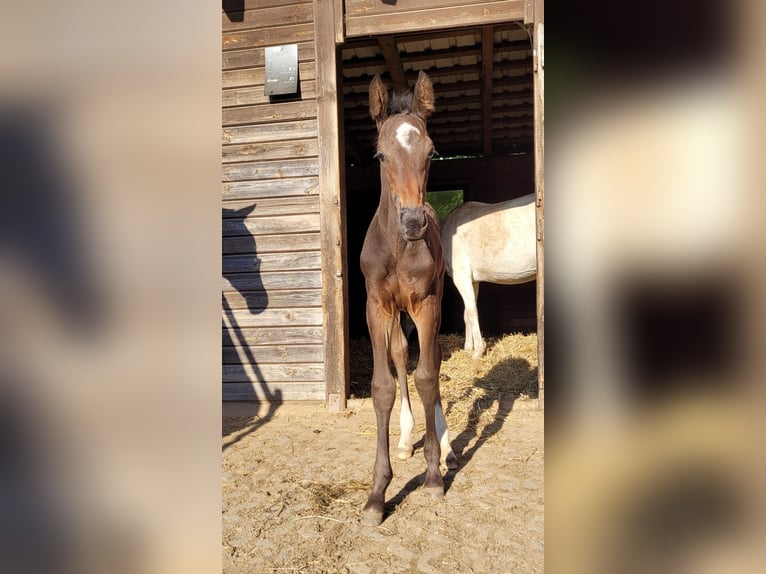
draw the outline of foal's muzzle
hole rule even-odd
[[[400,209],[400,228],[405,239],[409,241],[414,241],[422,239],[425,233],[427,226],[427,221],[425,211],[423,207],[408,207]]]

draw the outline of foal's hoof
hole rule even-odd
[[[397,459],[402,460],[406,460],[412,457],[413,453],[413,448],[397,447],[396,451],[396,455]]]
[[[456,456],[451,451],[447,456],[445,461],[442,461],[440,466],[442,471],[458,469],[458,462]]]
[[[444,486],[430,486],[428,487],[424,487],[425,492],[430,495],[431,499],[439,499],[444,497]]]
[[[361,521],[363,525],[372,526],[378,526],[382,523],[384,514],[383,511],[380,511],[372,509],[365,509],[362,513]]]

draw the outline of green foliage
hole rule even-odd
[[[439,216],[440,223],[443,223],[449,213],[464,202],[463,194],[463,190],[451,190],[449,191],[439,191],[427,192],[426,197],[427,202],[431,204]]]

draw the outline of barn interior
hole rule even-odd
[[[434,85],[436,110],[428,122],[428,130],[439,155],[432,161],[428,185],[429,199],[443,218],[450,209],[465,201],[495,203],[534,192],[533,134],[534,130],[532,50],[528,29],[520,23],[511,22],[507,24],[349,39],[343,44],[339,84],[342,88],[344,137],[349,306],[349,334],[351,338],[367,337],[364,279],[359,268],[359,257],[367,227],[378,204],[380,192],[379,163],[374,159],[377,131],[368,111],[368,87],[375,74],[380,74],[387,87],[399,90],[413,86],[420,69],[428,74]],[[520,285],[481,284],[478,303],[481,327],[485,337],[515,332],[533,332],[536,328],[536,286],[534,282]],[[464,333],[463,303],[451,280],[447,275],[442,310],[441,333]]]

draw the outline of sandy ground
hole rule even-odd
[[[360,514],[367,497],[375,451],[375,419],[371,399],[354,399],[343,414],[331,414],[320,404],[284,404],[262,417],[243,416],[242,405],[224,405],[222,472],[223,542],[223,571],[227,573],[282,572],[320,572],[531,573],[544,571],[544,415],[534,409],[535,401],[508,398],[496,401],[489,421],[480,424],[448,422],[459,467],[445,474],[446,496],[436,502],[421,491],[425,467],[422,448],[422,407],[416,402],[416,445],[414,457],[406,461],[392,460],[394,478],[387,492],[387,515],[379,528],[361,525]],[[392,450],[398,439],[398,400],[392,423]]]

